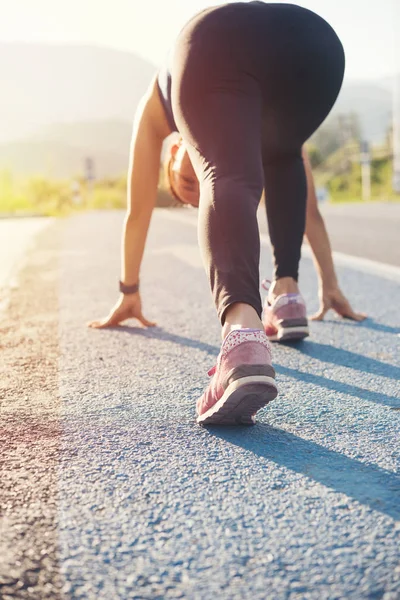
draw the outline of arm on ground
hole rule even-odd
[[[140,103],[134,121],[130,152],[128,179],[127,212],[124,224],[122,240],[122,257],[121,280],[127,286],[135,285],[139,280],[139,274],[152,213],[155,205],[159,175],[161,150],[163,141],[171,132],[160,100],[157,82],[155,78]],[[116,325],[129,318],[136,318],[145,326],[151,326],[156,324],[143,317],[140,294],[138,292],[134,294],[121,294],[117,302],[105,318],[90,322],[89,326],[95,328],[102,328]]]
[[[366,318],[365,314],[355,312],[346,298],[340,289],[335,271],[329,238],[324,221],[318,207],[313,176],[310,161],[306,150],[303,147],[303,157],[307,180],[307,199],[306,230],[305,234],[308,242],[312,250],[315,266],[318,274],[320,307],[316,314],[311,317],[312,320],[322,320],[329,309],[333,309],[341,316],[355,320],[360,321]]]

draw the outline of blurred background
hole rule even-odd
[[[192,15],[211,4],[203,0],[179,0],[143,2],[132,0],[34,0],[3,0],[0,24],[0,71],[2,81],[0,99],[0,214],[34,214],[55,215],[88,208],[121,208],[125,206],[125,182],[129,144],[133,117],[139,100],[157,69],[165,59],[179,30]],[[400,97],[398,89],[400,62],[395,35],[400,23],[399,0],[389,0],[369,4],[363,0],[301,0],[296,3],[315,11],[331,23],[344,43],[347,59],[345,83],[334,110],[308,144],[317,185],[318,197],[321,202],[395,201],[400,199]],[[169,204],[169,198],[161,189],[158,204]]]

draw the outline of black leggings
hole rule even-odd
[[[220,320],[224,323],[224,313],[231,303],[240,302],[251,304],[260,316],[262,310],[259,286],[259,265],[260,243],[256,212],[265,187],[269,231],[274,254],[276,278],[290,276],[297,280],[302,241],[304,233],[307,188],[301,150],[304,143],[325,119],[337,98],[344,76],[344,52],[340,41],[328,23],[311,11],[294,5],[252,2],[231,4],[206,10],[191,20],[180,33],[175,48],[172,67],[172,101],[175,120],[186,145],[200,184],[199,227],[199,242]]]

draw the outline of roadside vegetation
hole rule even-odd
[[[101,180],[93,182],[88,182],[78,178],[70,180],[52,180],[39,176],[23,180],[13,177],[9,171],[0,173],[0,215],[19,215],[25,214],[55,216],[66,216],[73,212],[89,210],[122,209],[126,208],[126,176]],[[157,199],[157,206],[172,206],[177,203],[168,193],[164,184],[161,179]]]
[[[122,209],[126,207],[126,179],[124,174],[119,177],[87,182],[82,177],[66,180],[49,179],[40,175],[24,179],[15,177],[11,171],[2,171],[0,175],[0,215],[31,214],[59,216],[67,215],[73,212],[87,210]],[[357,116],[352,113],[330,119],[316,132],[307,145],[315,178],[316,186],[330,202],[349,202],[362,201],[362,168],[360,162],[360,148],[362,137]],[[392,136],[389,130],[387,136],[383,143],[370,146],[371,201],[400,201],[400,195],[395,195],[392,190]],[[176,202],[169,193],[165,180],[164,171],[161,167],[157,206],[177,206]]]

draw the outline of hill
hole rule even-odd
[[[98,176],[114,175],[125,171],[133,116],[139,100],[157,68],[134,54],[98,47],[9,43],[0,45],[0,67],[3,83],[0,99],[0,113],[3,117],[0,132],[0,170],[9,169],[20,176],[38,173],[60,177],[71,176],[82,172],[84,160],[88,155],[94,159]],[[383,139],[390,124],[391,114],[390,80],[374,82],[358,82],[346,81],[332,114],[355,112],[359,114],[364,138],[377,142]]]
[[[392,113],[392,95],[388,85],[381,81],[376,83],[372,82],[345,81],[337,102],[332,112],[332,115],[355,112],[359,116],[362,134],[363,138],[371,142],[382,142],[385,136],[391,123]]]
[[[82,136],[74,141],[69,139],[72,135],[66,135],[65,139],[61,136],[48,139],[34,138],[30,140],[11,142],[0,146],[0,170],[10,170],[14,175],[22,177],[40,174],[52,178],[68,178],[84,174],[85,168],[85,162],[88,157],[92,158],[94,164],[95,176],[100,178],[118,176],[124,173],[127,167],[130,127],[128,123],[126,126],[125,143],[120,142],[120,149],[108,145],[105,140],[100,144],[96,145],[90,137],[86,138],[84,133],[96,128],[96,123],[81,125]],[[115,125],[103,122],[99,125],[107,128],[112,133],[115,129]],[[63,133],[68,133],[68,129],[62,126]],[[71,129],[76,130],[78,126],[74,125]]]
[[[138,102],[156,70],[155,66],[133,54],[99,47],[8,43],[0,45],[0,69],[3,84],[0,96],[0,114],[8,116],[2,122],[0,133],[0,143],[21,138],[25,138],[47,126],[54,124],[104,120],[109,121],[119,120],[131,122]]]
[[[94,161],[95,176],[100,178],[118,176],[126,172],[131,131],[131,126],[130,122],[112,121],[93,121],[81,123],[62,124],[45,127],[40,133],[25,140],[19,140],[0,145],[0,170],[9,170],[18,177],[24,177],[39,174],[54,178],[67,178],[84,174],[85,160],[89,157]]]

